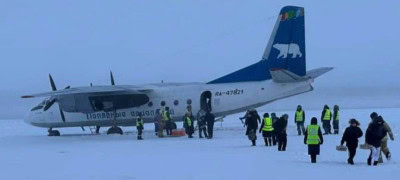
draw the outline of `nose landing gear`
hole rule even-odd
[[[58,130],[54,130],[51,128],[49,128],[48,131],[48,136],[60,136],[60,132]]]

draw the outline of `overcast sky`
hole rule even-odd
[[[303,1],[267,0],[128,0],[64,0],[60,1],[48,0],[0,0],[0,119],[11,118],[21,118],[37,100],[22,100],[17,97],[25,94],[49,91],[48,73],[52,74],[58,87],[89,85],[91,82],[97,85],[110,83],[108,71],[113,70],[117,84],[138,84],[158,82],[162,80],[169,82],[206,82],[256,62],[260,60],[278,14],[281,8],[286,5],[297,5],[305,7],[306,27],[307,69],[325,66],[337,67],[334,71],[317,80],[314,89],[334,89],[353,88],[358,89],[367,95],[373,89],[380,88],[379,93],[399,94],[400,43],[400,29],[399,16],[400,0],[371,1],[327,0]]]

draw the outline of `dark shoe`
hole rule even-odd
[[[368,158],[367,162],[370,167],[371,165],[371,163],[372,159],[370,158]]]
[[[354,165],[354,161],[350,159],[348,160],[348,164]]]
[[[389,152],[388,151],[385,155],[386,159],[389,160],[391,159],[391,153]]]
[[[311,160],[311,163],[316,163],[316,160]]]
[[[378,165],[378,161],[374,161],[374,164],[372,165],[377,166]]]

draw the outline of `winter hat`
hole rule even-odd
[[[269,114],[268,113],[264,113],[263,117],[265,118],[269,117]]]
[[[359,126],[361,124],[355,119],[350,119],[349,122],[349,124],[356,124],[356,126]]]
[[[313,117],[311,120],[311,124],[314,125],[318,124],[318,121],[316,117]]]
[[[378,115],[376,112],[372,112],[370,115],[371,120],[372,119],[374,119],[379,116]]]

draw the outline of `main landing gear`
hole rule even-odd
[[[121,128],[117,126],[113,126],[109,128],[107,132],[107,135],[114,134],[118,134],[123,135],[123,132]]]
[[[51,128],[49,128],[48,131],[48,136],[60,136],[60,132],[58,130],[54,130]]]

